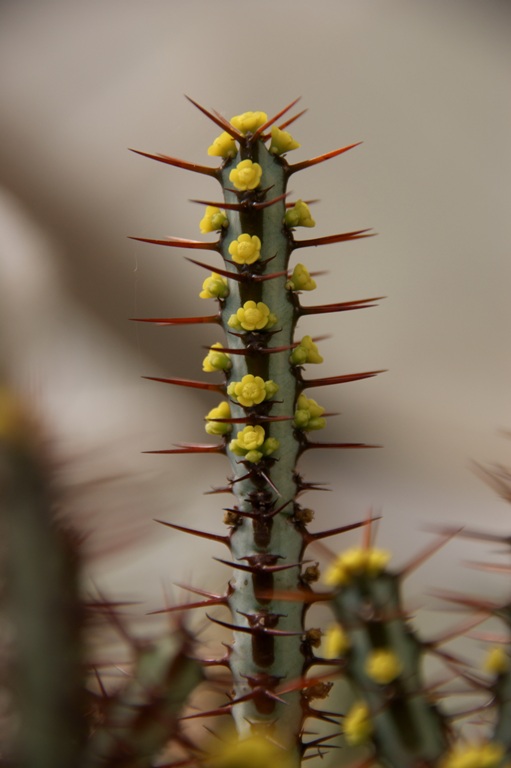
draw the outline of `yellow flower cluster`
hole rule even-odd
[[[238,163],[236,167],[229,173],[229,179],[238,191],[242,191],[253,190],[259,185],[262,174],[262,167],[257,163],[252,162],[250,159],[245,159]]]
[[[241,265],[244,264],[250,265],[260,258],[261,246],[261,239],[255,235],[252,236],[244,233],[238,236],[238,238],[230,243],[228,250],[234,262]]]
[[[316,345],[312,340],[311,336],[304,336],[298,346],[294,348],[290,356],[290,362],[294,365],[303,365],[307,363],[318,364],[323,362],[323,357],[320,355]]]
[[[231,125],[242,134],[253,133],[260,127],[266,123],[268,119],[268,117],[266,113],[259,111],[254,112],[246,112],[240,115],[233,117],[230,121]]]
[[[314,400],[305,396],[304,394],[299,394],[294,416],[294,426],[298,429],[305,431],[310,431],[322,429],[326,426],[326,419],[321,416],[326,410]]]
[[[244,303],[243,307],[239,308],[235,314],[231,315],[227,323],[229,327],[235,330],[255,331],[268,329],[277,323],[277,319],[266,304],[262,302],[256,302],[251,300]]]
[[[275,126],[272,126],[271,131],[271,142],[269,150],[271,154],[280,155],[284,154],[286,152],[291,151],[302,146],[294,140],[290,133]]]
[[[396,679],[402,673],[402,664],[392,649],[379,648],[372,651],[368,656],[365,663],[365,671],[369,678],[382,685],[386,685]]]
[[[495,646],[489,650],[484,661],[484,670],[491,674],[498,675],[503,674],[509,670],[509,657],[504,647],[500,646]]]
[[[440,763],[440,768],[498,768],[501,764],[505,754],[505,749],[501,744],[485,742],[478,744],[472,744],[468,743],[461,745],[456,745],[443,759]]]
[[[227,389],[227,394],[234,400],[244,407],[251,407],[260,403],[264,400],[270,399],[275,395],[279,388],[277,384],[271,380],[265,381],[261,377],[250,374],[246,374],[239,382],[231,382]]]
[[[206,768],[247,768],[269,768],[273,766],[280,768],[292,768],[294,761],[289,750],[284,749],[276,744],[274,739],[266,739],[263,734],[254,734],[245,739],[220,740],[218,745],[205,764]]]
[[[308,205],[301,200],[298,200],[293,207],[287,210],[284,217],[284,223],[289,227],[293,228],[298,226],[309,227],[314,227],[316,223],[312,217]]]
[[[212,347],[203,361],[203,371],[208,372],[220,371],[225,371],[231,368],[232,363],[228,354],[217,350],[225,346],[221,343],[217,341]]]
[[[324,657],[328,659],[338,658],[346,654],[350,647],[350,641],[348,636],[341,626],[340,624],[333,624],[326,631],[324,643]]]
[[[211,156],[226,158],[234,158],[237,153],[237,147],[234,139],[228,132],[224,132],[218,136],[209,147],[207,151],[208,155]]]
[[[210,410],[206,416],[206,421],[205,430],[208,434],[213,435],[222,436],[227,434],[232,431],[232,425],[229,423],[209,421],[213,419],[224,418],[230,418],[231,414],[229,403],[226,401],[222,401],[218,406]]]
[[[250,425],[238,432],[235,439],[231,440],[229,447],[230,451],[238,456],[243,456],[244,459],[252,463],[257,463],[265,456],[271,455],[279,446],[279,441],[275,438],[266,438],[265,432],[263,427],[259,425],[255,426]]]
[[[285,285],[288,290],[303,291],[309,291],[314,290],[317,286],[307,269],[303,264],[297,264],[294,268],[292,275]]]
[[[348,745],[353,746],[358,746],[367,742],[371,735],[373,730],[372,724],[368,707],[364,702],[355,703],[343,720],[343,730],[345,739]]]
[[[339,586],[349,584],[354,578],[361,577],[374,578],[382,573],[390,560],[390,553],[383,550],[372,548],[361,548],[351,548],[340,555],[334,563],[327,571],[325,575],[325,583],[330,586]]]
[[[227,215],[220,208],[213,206],[207,206],[204,217],[201,220],[199,225],[201,233],[207,233],[217,231],[222,229],[222,227],[227,227],[228,223]]]
[[[203,281],[202,290],[199,295],[203,299],[217,298],[218,299],[226,298],[229,294],[229,290],[227,280],[226,278],[216,273],[212,272],[210,276]]]

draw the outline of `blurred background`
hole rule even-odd
[[[503,0],[338,0],[248,3],[234,0],[87,0],[3,0],[0,6],[0,366],[6,376],[35,402],[63,458],[63,479],[81,489],[75,503],[80,524],[90,531],[95,554],[90,571],[99,585],[124,597],[136,595],[151,609],[162,604],[162,586],[185,580],[209,588],[226,580],[225,568],[210,561],[215,547],[156,526],[153,517],[221,532],[221,508],[229,497],[203,496],[202,491],[223,483],[229,467],[221,457],[154,457],[141,452],[203,437],[203,415],[216,400],[142,380],[142,375],[201,377],[202,346],[217,341],[213,330],[146,327],[129,322],[130,317],[203,313],[198,294],[204,276],[177,251],[129,241],[126,235],[198,237],[201,209],[187,200],[219,196],[214,180],[155,163],[128,152],[128,147],[214,164],[205,151],[219,131],[184,98],[184,93],[229,117],[251,109],[273,113],[299,95],[307,111],[292,132],[303,147],[292,155],[293,162],[357,141],[364,143],[348,154],[292,177],[294,196],[322,200],[314,209],[317,236],[373,226],[378,238],[299,252],[306,267],[330,272],[320,283],[313,303],[386,295],[376,310],[310,319],[299,328],[303,333],[332,335],[320,348],[325,358],[320,375],[389,368],[381,377],[320,391],[320,402],[341,415],[331,420],[324,438],[378,443],[383,449],[364,452],[321,452],[305,457],[300,468],[308,480],[330,482],[332,491],[303,499],[316,509],[318,528],[360,519],[371,509],[384,516],[378,531],[380,545],[393,549],[398,565],[432,539],[423,529],[432,524],[466,524],[509,534],[511,509],[471,471],[472,461],[511,463],[511,444],[501,432],[511,428],[511,359],[509,351],[511,265],[509,231],[511,186],[510,5]],[[426,583],[495,590],[506,585],[460,566],[461,559],[483,555],[482,547],[459,540],[451,544],[410,582],[418,595]]]

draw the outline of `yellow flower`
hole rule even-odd
[[[228,220],[224,211],[214,206],[207,206],[204,217],[201,220],[199,225],[201,233],[207,233],[217,231],[228,225]]]
[[[290,362],[294,365],[302,365],[306,363],[318,364],[323,362],[323,358],[319,353],[316,345],[312,340],[311,336],[304,336],[299,345],[292,352],[290,356]]]
[[[293,228],[298,226],[309,227],[314,227],[316,223],[315,222],[311,215],[310,210],[307,204],[301,200],[298,200],[293,207],[287,210],[284,217],[284,223],[289,227]]]
[[[326,420],[321,416],[326,409],[318,404],[315,400],[308,398],[302,393],[298,398],[294,416],[294,426],[298,429],[306,431],[310,431],[322,429],[326,426]]]
[[[229,173],[229,179],[237,190],[241,191],[252,190],[256,188],[260,182],[262,174],[262,167],[257,163],[252,162],[250,159],[245,159],[238,163],[238,165]]]
[[[295,141],[289,132],[282,130],[275,126],[272,126],[271,131],[271,142],[269,150],[272,154],[280,155],[286,152],[291,151],[302,146],[297,142]]]
[[[384,685],[389,683],[396,679],[402,672],[402,664],[394,652],[390,649],[379,648],[372,651],[368,656],[365,663],[365,671],[369,678],[378,683]]]
[[[237,434],[235,439],[231,440],[229,447],[230,450],[237,455],[243,455],[245,452],[255,450],[261,446],[265,439],[265,432],[263,427],[259,425],[255,426],[249,425],[239,432]]]
[[[307,291],[314,290],[317,286],[307,269],[303,264],[297,264],[294,268],[292,275],[286,284],[286,288],[289,290],[302,291]]]
[[[222,132],[213,142],[208,149],[207,152],[209,156],[218,156],[224,158],[232,158],[236,156],[237,152],[237,147],[234,139],[228,132]]]
[[[354,704],[344,719],[343,724],[343,730],[346,742],[351,746],[358,746],[367,742],[372,733],[372,724],[368,707],[364,702]]]
[[[342,553],[328,570],[325,575],[325,583],[330,586],[340,586],[350,583],[354,578],[361,577],[375,578],[384,570],[390,559],[390,553],[373,548],[360,548],[349,549]]]
[[[266,739],[263,734],[255,734],[238,741],[221,741],[205,764],[207,768],[256,768],[292,768],[294,761],[289,750],[277,745],[274,740]]]
[[[225,277],[213,272],[210,277],[205,279],[202,286],[202,290],[199,295],[202,299],[216,298],[220,299],[225,298],[229,295],[229,290],[227,280]]]
[[[219,342],[212,345],[212,347],[203,361],[203,371],[208,372],[212,372],[221,370],[226,371],[233,365],[230,359],[230,356],[226,353],[215,350],[224,346]]]
[[[227,391],[228,395],[245,407],[250,407],[260,403],[266,398],[265,382],[261,377],[247,374],[238,382],[231,382],[228,387]]]
[[[505,750],[503,746],[494,742],[490,743],[484,743],[477,744],[465,744],[455,745],[440,763],[440,768],[498,768],[501,764],[505,754]]]
[[[207,421],[205,427],[205,431],[209,434],[222,436],[232,431],[232,425],[229,423],[209,421],[211,419],[226,418],[230,418],[231,414],[229,403],[227,401],[223,401],[215,408],[211,409],[205,417]]]
[[[350,644],[349,638],[343,629],[340,624],[333,624],[326,631],[324,643],[324,656],[328,659],[338,658],[344,655],[349,650]]]
[[[228,250],[234,262],[238,264],[252,264],[260,258],[261,244],[261,240],[256,235],[252,236],[248,234],[241,234],[238,238],[230,243]]]
[[[254,133],[258,128],[266,123],[268,119],[267,114],[258,110],[257,112],[246,112],[240,115],[233,117],[230,121],[231,125],[242,134],[250,133]]]
[[[256,302],[251,300],[244,303],[243,307],[239,308],[234,316],[232,314],[228,321],[228,326],[236,330],[242,330],[251,331],[267,329],[274,325],[277,321],[276,316],[271,313],[267,305],[262,302]]]
[[[485,659],[483,667],[485,671],[495,675],[501,675],[508,671],[509,667],[509,657],[504,647],[500,646],[496,646],[489,650]]]

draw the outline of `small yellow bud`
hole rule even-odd
[[[284,222],[288,227],[293,228],[298,226],[309,227],[314,227],[316,223],[312,217],[308,206],[303,200],[298,200],[294,206],[286,211],[284,218]]]
[[[236,313],[229,318],[228,322],[228,326],[236,330],[256,331],[269,328],[277,322],[276,316],[271,313],[267,305],[262,302],[256,302],[251,300],[244,303],[243,307],[239,308]]]
[[[440,768],[500,768],[505,755],[505,750],[503,746],[494,742],[491,743],[485,742],[478,744],[470,744],[470,743],[455,745],[445,757],[439,763]]]
[[[267,122],[268,118],[266,113],[260,111],[256,112],[246,112],[240,115],[233,117],[230,121],[231,125],[242,134],[253,133],[260,127]]]
[[[208,149],[207,152],[209,156],[216,156],[224,158],[234,158],[237,153],[237,147],[234,139],[228,132],[224,132],[215,139]]]
[[[228,250],[234,262],[241,265],[246,264],[250,265],[260,258],[261,246],[261,241],[259,237],[246,234],[241,234],[238,238],[230,243]]]
[[[348,636],[341,626],[338,624],[332,624],[326,631],[324,643],[324,656],[328,659],[338,658],[346,654],[350,646],[350,641]]]
[[[290,356],[290,362],[294,365],[303,365],[307,363],[318,364],[323,362],[323,357],[320,355],[316,345],[312,340],[311,336],[304,336],[299,344],[292,352]]]
[[[269,150],[271,154],[281,155],[286,152],[291,151],[302,146],[294,140],[290,133],[275,126],[272,126],[271,131],[271,142]]]
[[[238,163],[238,165],[229,173],[229,179],[237,190],[242,191],[253,190],[259,185],[262,174],[262,167],[257,163],[252,162],[250,159],[245,159]]]
[[[311,431],[321,429],[326,426],[326,420],[321,416],[326,409],[319,405],[316,401],[301,394],[298,399],[294,416],[294,426],[298,429],[306,431]]]
[[[307,269],[303,264],[297,264],[294,269],[291,277],[286,284],[286,288],[289,290],[302,291],[307,291],[314,290],[317,286]]]
[[[208,434],[222,436],[228,434],[232,429],[232,425],[229,423],[210,421],[211,419],[226,418],[230,418],[231,414],[229,403],[227,401],[223,401],[215,408],[211,409],[205,417],[207,422],[205,426],[205,430]]]
[[[261,449],[263,455],[268,456],[275,452],[280,446],[278,439],[270,437],[265,440]]]
[[[212,372],[221,370],[224,371],[228,370],[233,365],[228,354],[217,350],[223,347],[222,343],[219,342],[212,345],[212,347],[203,361],[203,371],[208,372]]]
[[[374,650],[368,655],[365,665],[365,671],[369,678],[382,685],[388,684],[397,678],[402,673],[402,664],[394,652],[390,649],[379,648]]]
[[[484,661],[483,667],[485,671],[491,674],[498,675],[503,674],[509,670],[509,657],[504,647],[500,646],[495,646],[489,650]]]
[[[355,703],[343,720],[343,731],[346,742],[351,746],[358,746],[367,742],[371,735],[373,730],[372,724],[368,707],[364,702]]]
[[[227,227],[228,223],[228,219],[224,211],[214,206],[207,206],[204,217],[201,220],[199,225],[201,233],[207,233],[217,231],[222,229],[222,227]]]
[[[216,273],[211,273],[211,276],[205,279],[202,285],[202,290],[199,295],[202,299],[216,298],[221,299],[226,298],[229,294],[229,290],[227,280],[226,278]]]

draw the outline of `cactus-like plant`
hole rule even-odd
[[[180,239],[134,239],[175,248],[211,250],[223,258],[222,266],[191,260],[208,273],[199,296],[216,302],[217,311],[200,317],[139,319],[160,325],[215,323],[223,333],[203,360],[203,371],[221,376],[221,381],[194,381],[178,378],[156,378],[162,382],[206,390],[221,396],[205,416],[205,429],[216,443],[182,444],[157,454],[223,453],[229,458],[231,474],[226,485],[215,490],[232,494],[235,500],[225,511],[225,536],[165,522],[166,526],[228,546],[232,576],[223,595],[194,589],[203,599],[171,610],[218,606],[230,608],[231,621],[211,620],[232,631],[233,639],[222,658],[198,660],[193,637],[180,619],[171,635],[149,643],[129,638],[114,604],[104,600],[84,604],[77,585],[78,541],[53,522],[51,485],[45,460],[16,401],[0,391],[0,499],[4,532],[9,541],[10,603],[14,624],[26,641],[19,644],[13,679],[22,724],[4,764],[26,768],[67,765],[82,768],[146,768],[169,765],[163,752],[171,741],[185,750],[184,763],[223,768],[262,768],[268,764],[292,768],[327,747],[330,739],[343,733],[347,745],[368,745],[367,764],[378,763],[395,768],[501,768],[511,756],[510,665],[505,645],[493,649],[488,661],[489,683],[440,647],[440,641],[422,641],[412,628],[401,598],[401,580],[437,548],[437,543],[396,572],[388,570],[389,554],[372,546],[370,519],[318,532],[308,531],[315,514],[297,501],[302,493],[319,487],[303,479],[296,466],[301,454],[310,449],[356,449],[370,447],[360,443],[318,442],[310,435],[325,426],[326,410],[310,396],[310,389],[373,377],[379,370],[314,379],[304,372],[322,360],[315,338],[294,336],[300,317],[372,307],[378,297],[341,303],[312,305],[301,302],[301,294],[316,289],[315,279],[302,263],[289,263],[295,249],[366,238],[367,229],[310,239],[295,236],[296,229],[315,226],[307,202],[288,200],[287,183],[292,174],[346,152],[355,144],[291,165],[285,156],[299,145],[287,130],[298,116],[287,118],[296,101],[269,119],[263,112],[247,112],[228,120],[197,105],[223,132],[210,145],[208,154],[222,159],[219,167],[204,166],[163,155],[141,154],[157,161],[216,178],[224,192],[221,200],[200,202],[206,206],[199,230],[219,233],[216,242]],[[423,680],[423,659],[434,652],[472,688],[488,691],[499,707],[491,736],[472,744],[457,740],[450,717],[439,707],[435,690]],[[128,637],[133,653],[132,675],[124,686],[109,692],[96,670],[96,693],[84,693],[85,661],[82,629],[90,608],[100,610]],[[206,677],[206,666],[227,666],[232,676],[232,692],[228,704],[184,717],[231,716],[237,735],[206,751],[191,742],[180,726],[188,696]],[[320,572],[304,558],[309,544],[363,526],[363,545],[340,554],[325,574],[326,591],[313,590]],[[311,702],[328,697],[331,685],[320,671],[328,667],[350,682],[357,699],[343,714],[327,711]],[[493,614],[511,626],[511,607],[453,595],[449,598],[475,611],[472,625]],[[323,631],[305,625],[307,608],[317,601],[329,603],[335,618],[319,654]],[[314,718],[335,725],[332,735],[310,735],[308,721]],[[509,476],[501,474],[493,481],[509,495]],[[55,565],[46,580],[41,578],[49,557]],[[55,662],[49,671],[40,652]],[[91,695],[97,717],[89,716]]]

